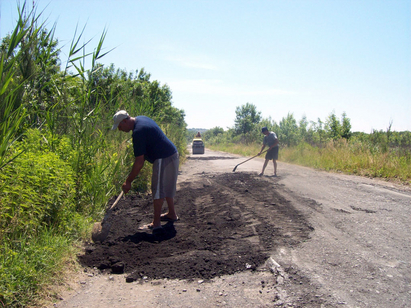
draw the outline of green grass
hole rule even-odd
[[[280,147],[279,156],[279,161],[291,163],[323,170],[341,172],[363,176],[375,177],[399,181],[405,184],[411,184],[411,153],[395,149],[391,149],[385,153],[377,148],[359,143],[351,143],[344,140],[336,142],[330,142],[326,146],[321,148],[315,147],[302,143],[295,147]],[[223,151],[246,156],[253,156],[257,154],[261,148],[260,144],[249,145],[231,144],[220,144],[218,145],[208,145],[210,149]]]
[[[67,237],[62,235],[56,235],[54,230],[46,230],[31,238],[27,238],[23,237],[12,242],[4,242],[0,249],[0,307],[24,307],[33,306],[38,307],[38,303],[39,298],[44,298],[53,299],[56,295],[50,287],[52,285],[61,285],[61,277],[68,268],[70,264],[74,264],[74,257],[76,253],[74,242]]]

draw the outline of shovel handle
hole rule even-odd
[[[109,209],[110,210],[114,208],[117,204],[123,195],[124,193],[124,191],[121,191],[120,195],[119,195],[113,204]]]

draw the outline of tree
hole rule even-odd
[[[278,134],[279,140],[282,144],[286,144],[288,146],[292,146],[297,144],[298,142],[298,128],[297,123],[292,113],[288,113],[287,117],[282,119],[279,124],[280,133]]]
[[[299,133],[300,141],[307,141],[307,134],[308,136],[307,130],[308,124],[309,124],[307,119],[305,114],[299,122]]]
[[[334,140],[341,138],[341,126],[340,122],[337,118],[334,112],[333,113],[332,112],[328,118],[327,117],[325,128],[330,138]]]
[[[254,104],[246,103],[246,105],[242,105],[241,107],[236,107],[235,131],[236,135],[245,134],[246,134],[252,131],[255,126],[255,125],[259,123],[261,119],[261,112],[259,112]]]
[[[204,140],[208,140],[219,135],[224,133],[224,129],[220,127],[217,126],[213,128],[208,130],[202,135]]]
[[[345,111],[342,115],[341,135],[342,138],[348,139],[352,136],[350,120],[346,115]]]
[[[325,128],[329,138],[336,140],[342,138],[348,139],[352,136],[351,129],[350,119],[348,118],[347,117],[345,112],[342,114],[341,121],[337,118],[334,112],[327,118]]]

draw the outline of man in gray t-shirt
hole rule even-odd
[[[279,142],[277,137],[275,133],[273,132],[268,131],[267,127],[263,127],[262,132],[265,136],[264,135],[263,145],[258,155],[260,155],[263,151],[266,146],[270,147],[267,151],[265,158],[265,161],[263,166],[262,171],[259,175],[261,176],[265,173],[264,172],[269,160],[273,160],[274,168],[274,176],[277,176],[277,169],[278,151],[279,147],[278,146]]]

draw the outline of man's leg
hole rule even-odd
[[[273,162],[274,166],[274,174],[276,177],[277,173],[277,162],[274,158]]]
[[[154,216],[152,224],[153,224],[153,228],[156,228],[161,227],[161,216],[162,206],[164,202],[164,198],[160,199],[154,199],[153,202],[154,212]]]
[[[266,159],[263,166],[262,171],[260,174],[261,175],[263,175],[266,167],[268,163],[268,161],[270,160]]]
[[[174,197],[176,190],[176,185],[178,174],[178,168],[179,164],[178,153],[177,153],[169,157],[161,160],[161,166],[162,170],[157,170],[159,164],[156,164],[159,160],[155,161],[155,167],[153,164],[153,175],[161,176],[161,180],[158,180],[158,177],[152,179],[152,185],[153,193],[154,195],[154,190],[158,193],[158,197],[160,197],[160,190],[167,201],[168,209],[168,213],[161,215],[162,206],[164,202],[164,198],[159,199],[154,201],[154,217],[153,226],[154,228],[161,225],[160,221],[162,220],[173,221],[178,219],[175,211],[174,202]],[[171,197],[165,197],[167,196],[173,196]],[[157,217],[158,219],[158,225],[157,222]],[[154,171],[158,171],[155,173]]]
[[[165,198],[168,206],[168,211],[165,215],[164,213],[163,216],[167,216],[168,218],[172,220],[176,220],[178,219],[177,215],[175,211],[174,202],[174,198],[170,197],[167,197]]]

